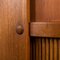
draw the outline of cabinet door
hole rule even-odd
[[[32,47],[31,48],[32,52],[31,55],[34,56],[30,59],[35,60],[60,60],[60,0],[29,0],[31,1],[30,6],[31,4],[30,12],[31,10],[31,19],[30,28],[31,42]]]
[[[24,0],[0,0],[0,60],[29,60],[29,52],[30,54],[29,49],[29,42],[30,44],[29,40],[28,25],[28,20],[27,22],[28,18],[27,19],[28,11],[27,13],[28,9],[27,3],[30,1]],[[20,29],[22,29],[23,27],[23,30],[20,31]]]

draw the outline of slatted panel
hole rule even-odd
[[[59,48],[58,53],[59,60],[60,60],[60,39],[58,42],[58,50]]]
[[[30,55],[32,55],[31,60],[60,60],[60,39],[58,38],[41,38],[37,37],[39,38],[32,37],[31,40],[32,48],[31,46],[32,50],[31,49],[32,54]]]

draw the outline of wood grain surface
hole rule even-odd
[[[31,22],[30,25],[30,34],[31,36],[44,37],[58,37],[59,39],[60,35],[60,22]]]
[[[28,23],[27,19],[28,20],[27,16],[28,14],[27,10],[28,11],[27,7],[28,9],[27,4],[27,0],[0,0],[0,60],[29,60],[30,59],[29,56],[29,52],[30,54],[29,50],[30,52],[29,45],[30,45],[29,40],[28,25],[29,27]],[[22,24],[24,29],[24,33],[21,35],[20,35],[16,33],[16,29],[17,25],[20,25],[18,24]]]
[[[60,21],[60,0],[29,0],[31,1],[30,5],[31,3],[31,21],[36,22],[48,22],[46,21],[50,22],[55,21]]]

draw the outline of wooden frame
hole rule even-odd
[[[35,36],[38,37],[36,36],[41,37],[60,37],[60,23],[58,22],[31,22],[30,27],[30,34],[31,36]]]
[[[21,54],[19,55],[20,59],[18,60],[30,60],[30,45],[29,32],[29,28],[30,16],[30,0],[20,0],[21,2],[21,10],[20,11],[21,15],[20,15],[22,20],[21,21],[22,24],[24,29],[24,33],[19,37],[21,41],[20,40],[19,47],[20,45],[22,46],[18,48],[21,48],[18,50],[22,51],[18,54]],[[23,48],[24,46],[24,50]],[[24,53],[23,54],[23,52],[24,52]]]

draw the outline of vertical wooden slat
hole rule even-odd
[[[49,60],[49,40],[50,39],[46,38],[46,60]]]
[[[58,55],[59,60],[60,60],[60,38],[58,41],[58,47],[59,51],[58,49],[59,54]]]
[[[32,53],[33,51],[33,56],[32,60],[36,60],[36,43],[34,39],[33,44],[33,49]]]
[[[36,39],[36,60],[39,60],[38,56],[39,58],[39,43],[38,45],[39,39]]]
[[[32,53],[33,55],[32,49],[33,51],[33,45],[32,38],[29,40],[31,40],[30,43],[30,60],[32,60],[33,56]]]
[[[54,60],[57,60],[57,41],[58,40],[54,39]]]
[[[45,40],[46,39],[42,38],[42,60],[45,60]]]
[[[41,55],[42,51],[41,46],[42,48],[41,43],[42,45],[41,41],[42,41],[40,37],[38,44],[39,42],[39,60],[43,60],[41,59],[42,57]]]
[[[53,60],[53,41],[54,40],[50,39],[50,60]]]

